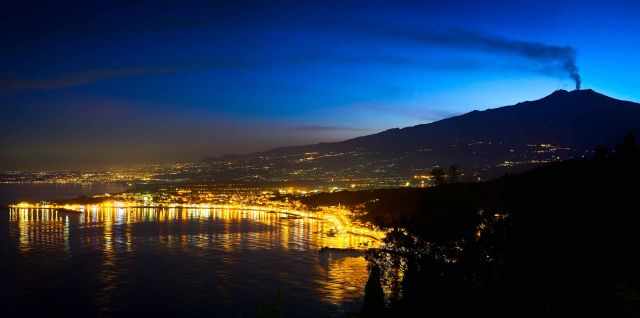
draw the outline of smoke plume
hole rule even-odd
[[[533,61],[543,63],[546,68],[550,68],[558,69],[567,74],[575,83],[576,89],[580,89],[581,83],[581,79],[576,62],[576,53],[574,48],[567,46],[557,46],[534,42],[519,41],[462,30],[458,30],[440,33],[434,32],[428,32],[400,30],[385,30],[390,36],[404,38],[426,44],[475,50],[493,53],[507,54],[521,57]]]

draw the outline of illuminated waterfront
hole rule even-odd
[[[300,311],[317,316],[341,315],[346,311],[358,309],[367,277],[367,262],[359,255],[335,253],[317,253],[321,247],[360,248],[377,246],[378,242],[370,235],[355,235],[339,216],[329,211],[321,212],[288,211],[251,207],[135,207],[110,203],[90,206],[81,213],[50,209],[12,208],[3,214],[3,224],[9,239],[4,239],[3,258],[16,265],[7,268],[9,286],[20,286],[16,293],[9,294],[5,300],[17,310],[36,301],[33,297],[50,299],[52,308],[62,311],[65,303],[86,303],[80,310],[92,314],[111,314],[151,310],[143,306],[153,297],[153,302],[168,304],[163,310],[177,314],[184,314],[184,308],[195,308],[202,313],[253,314],[263,306],[279,305],[281,311],[300,315]],[[56,289],[66,290],[64,298]],[[128,306],[120,305],[126,298]]]

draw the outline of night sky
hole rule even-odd
[[[500,106],[542,97],[559,88],[574,89],[569,62],[575,61],[585,88],[591,88],[614,97],[638,101],[640,97],[638,49],[640,45],[640,1],[534,1],[489,1],[404,3],[369,1],[308,1],[212,2],[106,1],[102,4],[64,5],[59,1],[4,6],[0,15],[0,104],[1,110],[0,169],[83,168],[196,159],[228,153],[245,153],[280,146],[339,140],[389,129],[429,122],[476,109]]]

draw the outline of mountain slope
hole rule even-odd
[[[541,99],[498,108],[472,112],[430,123],[399,129],[393,129],[340,142],[280,148],[247,156],[229,157],[214,161],[217,170],[229,176],[230,166],[235,167],[233,178],[257,178],[263,180],[332,180],[336,177],[346,180],[362,178],[388,179],[407,177],[426,174],[435,166],[457,165],[463,168],[465,176],[476,179],[497,176],[509,171],[522,170],[541,163],[590,156],[597,145],[614,145],[630,132],[640,135],[640,104],[615,99],[588,89],[571,91],[559,90]]]
[[[512,145],[537,144],[544,143],[571,146],[578,148],[591,148],[600,144],[611,144],[630,131],[638,132],[640,128],[640,104],[614,99],[588,89],[568,92],[561,89],[541,99],[483,111],[476,111],[434,122],[400,129],[392,129],[376,134],[356,138],[336,143],[323,143],[314,145],[279,148],[269,152],[348,151],[358,149],[380,152],[401,152],[429,148],[433,149],[456,144],[467,144],[480,141]]]

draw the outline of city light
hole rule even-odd
[[[21,202],[10,205],[11,210],[20,213],[28,210],[47,211],[61,211],[74,212],[89,215],[106,214],[108,218],[116,218],[108,215],[117,215],[125,220],[134,219],[139,211],[159,210],[158,219],[176,218],[176,213],[188,213],[190,218],[207,218],[213,216],[224,218],[229,218],[228,211],[243,212],[245,217],[257,217],[257,215],[276,215],[282,218],[298,218],[311,222],[317,219],[330,226],[323,231],[330,237],[336,238],[327,241],[323,247],[356,249],[379,247],[386,233],[370,225],[357,221],[351,211],[343,207],[322,207],[315,211],[308,211],[297,201],[288,202],[270,201],[272,192],[262,192],[258,194],[249,193],[244,195],[224,196],[228,201],[222,202],[218,196],[218,201],[192,201],[193,198],[217,198],[214,194],[204,191],[193,191],[180,188],[174,191],[161,193],[125,193],[107,196],[99,196],[105,200],[89,204],[71,203],[35,202]],[[304,193],[289,188],[286,193]]]

